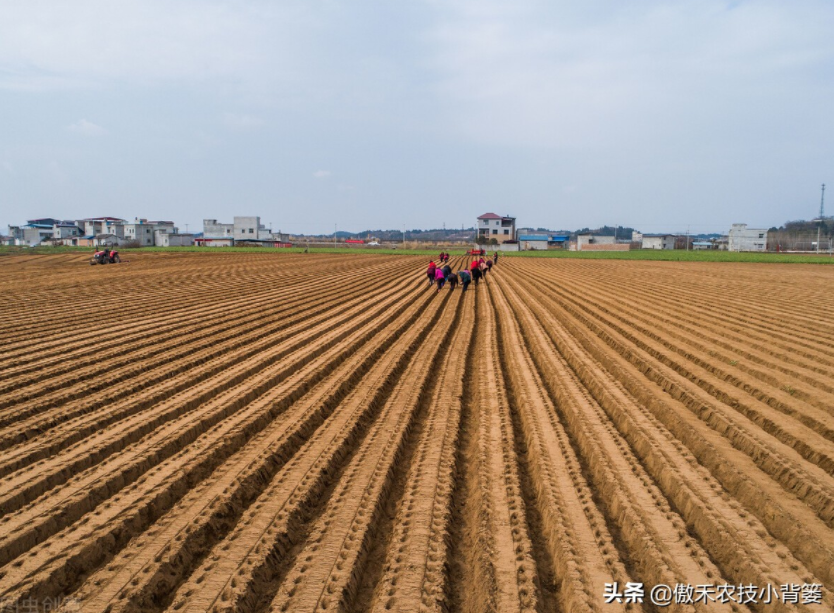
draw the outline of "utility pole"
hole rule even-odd
[[[686,251],[690,250],[689,249],[689,234],[690,230],[689,226],[687,226],[686,239]]]
[[[820,209],[818,228],[817,246],[816,250],[818,254],[820,250],[821,228],[823,223],[824,213],[824,200],[825,184],[822,184],[822,189]]]
[[[402,237],[402,243],[404,249],[405,247],[405,224],[403,224]]]
[[[334,224],[334,249],[336,248],[337,232],[337,224]]]

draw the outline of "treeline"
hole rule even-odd
[[[821,222],[818,220],[795,220],[785,222],[782,226],[769,228],[769,232],[792,233],[807,233],[816,235],[819,228],[820,235],[827,238],[834,236],[834,217],[824,217]]]

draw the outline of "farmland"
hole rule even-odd
[[[650,603],[604,602],[605,583],[659,585],[821,585],[820,603],[684,602],[667,607],[673,611],[834,610],[834,304],[831,297],[834,267],[809,265],[504,258],[481,287],[437,293],[426,285],[423,257],[387,255],[196,253],[130,253],[126,264],[90,267],[81,253],[0,257],[3,344],[0,357],[0,602],[46,604],[60,598],[65,610],[102,611],[619,611],[656,610]]]

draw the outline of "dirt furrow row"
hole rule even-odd
[[[828,531],[809,509],[797,501],[773,496],[776,485],[767,478],[754,485],[749,481],[762,473],[749,465],[751,461],[734,450],[727,450],[728,443],[715,433],[679,435],[684,424],[691,425],[684,410],[673,411],[669,404],[636,386],[637,376],[628,372],[627,362],[619,364],[618,356],[599,351],[594,345],[599,342],[573,326],[564,316],[557,320],[552,316],[553,308],[545,309],[531,300],[531,307],[553,345],[566,360],[583,385],[605,411],[609,427],[615,427],[639,456],[642,464],[686,523],[686,527],[694,530],[703,546],[726,573],[738,573],[747,580],[778,582],[777,577],[792,576],[797,580],[810,574],[794,575],[794,568],[802,568],[798,560],[791,560],[793,552],[825,582],[830,571],[823,566],[828,553],[817,548],[811,557],[809,547],[800,540],[809,536],[804,530],[815,530],[821,534]],[[778,537],[789,546],[790,550],[772,539],[765,528],[777,527],[792,513],[791,519],[783,524]],[[791,536],[785,533],[788,522],[796,526],[796,522],[811,522]],[[711,495],[712,490],[720,494],[722,485],[735,497]],[[725,446],[719,453],[715,448],[716,438]],[[711,470],[698,470],[696,459]],[[681,524],[678,535],[685,539],[686,533]],[[751,517],[738,502],[760,518]],[[529,286],[524,286],[525,293],[536,292]],[[662,446],[658,441],[670,440],[672,444]],[[630,388],[638,395],[633,398],[626,388]],[[650,431],[659,428],[658,434],[651,436]],[[674,441],[675,436],[690,448]],[[701,564],[707,555],[697,556]],[[774,515],[774,506],[779,507],[778,516]],[[746,471],[737,470],[738,466],[746,466]]]
[[[310,309],[288,315],[282,311],[274,314],[261,312],[258,319],[249,326],[231,330],[228,337],[220,336],[208,344],[178,346],[165,356],[158,356],[137,364],[132,361],[122,369],[123,375],[108,384],[82,382],[69,388],[66,396],[60,388],[47,397],[36,398],[13,406],[3,418],[12,422],[0,438],[0,448],[8,448],[63,424],[62,428],[50,433],[51,437],[71,441],[87,434],[86,428],[99,429],[138,410],[202,382],[223,371],[231,365],[248,359],[263,349],[321,321],[329,318],[332,302],[310,305]],[[332,297],[336,300],[347,298],[346,305],[357,304],[361,298],[349,298],[350,288],[345,288],[346,294],[338,294]],[[68,431],[73,435],[68,439],[60,438]],[[37,440],[28,443],[27,447],[40,445]],[[118,406],[124,406],[124,410],[114,410]]]
[[[611,533],[615,536],[620,553],[629,573],[650,584],[707,583],[720,577],[720,573],[707,554],[687,532],[685,522],[679,517],[611,421],[595,395],[587,387],[594,372],[592,365],[585,362],[577,373],[578,362],[567,360],[564,354],[571,345],[578,352],[577,340],[561,334],[558,342],[548,335],[559,330],[553,324],[543,325],[526,305],[520,304],[517,297],[530,291],[530,287],[518,288],[511,280],[507,284],[515,311],[540,374],[571,440],[571,444],[577,449]],[[677,607],[681,610],[691,609],[691,605]]]
[[[790,348],[780,349],[772,342],[770,336],[758,339],[747,330],[733,331],[700,312],[699,305],[670,301],[662,295],[649,292],[635,292],[625,301],[618,296],[609,296],[602,290],[615,279],[600,275],[593,279],[582,278],[567,272],[553,279],[559,283],[560,288],[576,296],[583,302],[588,301],[612,316],[625,318],[627,311],[629,320],[643,324],[650,331],[662,326],[665,334],[659,336],[665,340],[675,339],[679,345],[696,347],[709,356],[711,363],[723,363],[725,368],[729,364],[735,369],[747,371],[753,376],[778,388],[785,382],[785,376],[789,377],[788,381],[802,381],[827,394],[834,394],[834,387],[830,383],[832,370],[820,367],[817,362],[804,360]],[[796,397],[801,393],[797,390],[791,393]]]
[[[278,474],[232,533],[210,553],[203,564],[179,590],[172,606],[179,610],[261,610],[267,608],[277,591],[289,583],[284,580],[294,563],[300,565],[296,572],[303,573],[309,569],[312,556],[319,549],[311,535],[316,524],[324,519],[328,507],[346,500],[341,491],[365,456],[380,453],[386,436],[395,436],[394,424],[407,427],[409,413],[402,394],[421,389],[428,375],[428,365],[448,333],[443,325],[456,309],[445,310],[446,299],[434,300],[417,337],[412,338],[408,350],[400,354],[396,369],[372,373],[368,386],[360,385],[341,404],[333,416]],[[304,547],[312,542],[311,553],[304,553]]]
[[[631,579],[619,558],[614,541],[605,523],[605,519],[593,502],[593,495],[564,427],[558,418],[556,408],[548,395],[502,288],[493,282],[490,287],[490,296],[494,303],[500,327],[499,348],[506,380],[511,393],[519,431],[529,458],[529,469],[532,488],[532,503],[541,518],[537,536],[543,541],[553,565],[554,581],[558,596],[560,610],[578,612],[584,611],[623,610],[622,605],[617,603],[603,604],[600,588],[607,582],[617,581],[623,585]]]
[[[92,304],[70,299],[57,309],[61,317],[49,317],[28,305],[28,309],[34,311],[32,327],[19,332],[26,342],[24,347],[12,342],[0,349],[0,363],[17,366],[61,354],[71,344],[70,351],[76,350],[76,344],[83,346],[110,341],[117,341],[123,336],[137,330],[153,331],[155,322],[170,320],[169,306],[174,305],[182,309],[194,309],[217,302],[218,297],[230,304],[247,300],[255,287],[251,273],[236,276],[233,271],[221,269],[223,273],[210,283],[188,283],[180,271],[173,271],[166,283],[160,286],[155,282],[142,293],[134,296],[127,302],[121,296],[114,296],[100,302],[108,306],[97,316],[98,303]],[[300,273],[291,267],[283,275],[281,268],[270,267],[269,276],[261,280],[271,290],[275,284],[291,284],[297,281],[308,281],[336,274],[347,274],[360,268],[359,262],[348,263],[331,258],[309,272]],[[68,296],[77,294],[76,287],[68,288]],[[55,331],[45,326],[45,321],[56,326]],[[182,291],[181,282],[189,288],[187,294]],[[129,283],[130,279],[120,279],[118,284]],[[91,321],[102,323],[91,326]],[[26,300],[34,299],[30,293]],[[157,277],[162,271],[155,271]]]
[[[824,287],[825,273],[815,275],[813,268],[806,268],[794,283],[789,281],[798,269],[790,265],[742,265],[733,267],[729,276],[721,277],[719,267],[688,264],[668,266],[631,265],[602,266],[598,263],[588,263],[586,276],[591,279],[604,276],[607,271],[616,271],[616,277],[621,283],[624,276],[630,279],[634,287],[680,303],[697,305],[701,309],[724,319],[728,328],[741,327],[746,329],[790,334],[788,338],[811,346],[834,339],[831,314],[825,314],[827,307],[824,293],[815,292],[816,288]],[[817,304],[812,311],[807,310],[805,300],[790,300],[790,294],[800,295]],[[682,278],[693,282],[674,283],[674,294],[670,293],[669,279],[676,273]],[[777,287],[782,291],[774,292]]]
[[[340,334],[329,344],[329,348],[304,368],[292,368],[293,373],[279,385],[260,397],[255,393],[247,399],[250,405],[197,438],[177,441],[176,448],[185,448],[181,452],[154,466],[161,458],[154,454],[138,467],[148,476],[119,489],[109,496],[107,491],[100,492],[108,500],[102,507],[53,537],[10,566],[10,570],[0,581],[0,590],[6,589],[22,598],[34,592],[41,594],[69,592],[89,570],[103,564],[108,557],[123,547],[131,536],[142,531],[214,470],[227,458],[302,396],[309,388],[335,368],[378,328],[378,320],[367,324],[352,335]],[[82,490],[76,498],[78,505],[89,504],[89,498]],[[382,323],[387,323],[395,317],[397,311],[392,311]],[[66,539],[72,543],[67,549]]]
[[[379,563],[379,573],[374,573],[374,597],[369,603],[354,603],[354,609],[381,611],[411,608],[426,611],[445,611],[448,558],[448,538],[453,488],[456,470],[455,461],[460,435],[460,423],[464,385],[473,385],[472,376],[467,376],[469,359],[474,359],[474,335],[476,316],[469,304],[475,301],[467,295],[460,321],[448,343],[446,364],[436,366],[434,386],[428,405],[429,412],[414,451],[414,456],[402,487],[402,492],[384,552]]]
[[[407,469],[419,431],[424,430],[432,392],[438,382],[431,368],[445,369],[451,354],[448,349],[462,315],[462,300],[440,315],[437,327],[441,334],[428,341],[433,346],[431,358],[414,363],[417,367],[407,374],[387,402],[386,420],[379,420],[345,470],[323,512],[311,526],[306,546],[280,586],[270,605],[270,611],[347,609],[355,597],[383,508],[397,473]]]
[[[17,404],[28,398],[66,387],[68,382],[76,385],[83,380],[95,377],[97,383],[102,386],[113,380],[119,381],[120,364],[124,362],[125,354],[130,355],[131,363],[142,359],[142,349],[151,355],[164,349],[166,344],[181,338],[194,342],[202,338],[211,338],[217,325],[221,331],[227,329],[240,317],[278,308],[291,314],[299,304],[309,309],[324,302],[338,289],[343,293],[360,279],[370,277],[383,268],[376,266],[342,275],[326,276],[320,274],[291,289],[268,289],[253,299],[242,300],[235,303],[214,305],[171,305],[168,310],[172,315],[139,325],[134,324],[123,330],[113,330],[112,326],[98,331],[93,342],[77,341],[79,349],[61,352],[52,362],[37,361],[19,368],[36,371],[34,375],[15,377],[10,372],[0,396],[6,403],[11,400]],[[323,280],[327,283],[327,289],[310,297],[310,290]],[[36,384],[35,390],[20,389]],[[10,396],[4,395],[13,391],[18,392]],[[112,336],[111,340],[106,340],[103,336]],[[69,371],[69,376],[60,377]]]
[[[828,349],[831,344],[821,332],[809,334],[810,323],[801,314],[781,316],[772,310],[752,319],[749,313],[753,307],[755,294],[745,293],[735,300],[728,297],[737,291],[730,287],[716,291],[711,284],[701,284],[695,289],[683,284],[675,284],[674,295],[670,294],[669,285],[650,276],[632,282],[640,291],[651,295],[654,303],[672,311],[678,310],[682,304],[691,305],[693,309],[712,322],[732,333],[739,333],[745,336],[760,339],[765,346],[775,345],[786,351],[799,354],[811,363],[825,367],[830,373],[834,367],[834,358]],[[619,285],[626,281],[618,274],[607,278],[608,284],[599,285],[601,291],[609,291],[613,284]],[[585,276],[593,281],[594,277],[603,276],[598,266]],[[668,272],[658,275],[661,279],[668,280]]]
[[[50,534],[88,510],[91,503],[107,497],[115,483],[122,487],[136,479],[152,465],[168,457],[209,428],[245,408],[248,403],[306,365],[364,325],[373,325],[374,316],[381,313],[403,296],[394,294],[370,310],[358,307],[361,314],[348,311],[342,314],[347,325],[337,327],[338,317],[308,334],[317,340],[312,347],[304,339],[304,333],[292,340],[292,348],[305,348],[293,359],[270,362],[271,355],[260,355],[261,362],[231,375],[224,381],[214,381],[210,393],[183,401],[175,398],[163,404],[167,409],[154,421],[138,416],[133,429],[113,428],[85,444],[79,444],[66,450],[71,454],[59,454],[48,461],[55,467],[47,471],[47,463],[38,463],[5,479],[8,488],[0,500],[6,513],[20,509],[22,505],[55,485],[64,483],[59,489],[52,491],[43,504],[24,508],[13,516],[9,515],[0,520],[0,525],[13,534],[28,527],[13,540],[18,543],[29,542],[31,532],[37,532],[41,539],[48,533],[34,521],[37,517],[42,521],[49,520]],[[138,444],[108,460],[116,452],[139,440],[150,432],[154,432]],[[277,356],[290,355],[290,350],[279,345],[274,350]],[[10,555],[13,549],[8,543],[3,550]],[[37,469],[37,479],[32,479],[33,469]],[[74,501],[69,507],[63,500]],[[95,495],[88,489],[93,484]],[[150,466],[147,453],[153,459]]]
[[[593,305],[608,315],[634,324],[641,322],[641,332],[674,347],[673,339],[677,340],[676,351],[686,351],[689,359],[699,359],[690,352],[694,348],[701,352],[699,364],[714,371],[716,375],[727,380],[733,380],[733,375],[718,368],[717,363],[743,371],[783,392],[782,401],[804,400],[812,403],[819,408],[833,414],[834,387],[830,383],[832,371],[821,367],[816,363],[803,360],[792,351],[779,349],[767,338],[759,341],[768,345],[755,344],[748,330],[739,333],[717,324],[710,318],[701,316],[697,305],[684,305],[679,302],[660,306],[663,296],[643,292],[633,295],[627,302],[606,297],[603,291],[607,279],[586,280],[570,275],[565,277],[566,283],[559,281],[558,287],[576,302]],[[797,380],[809,384],[821,392],[805,392],[802,385],[796,385]],[[755,388],[742,382],[732,381],[747,391],[755,393]]]
[[[187,339],[190,344],[211,338],[216,334],[247,323],[253,315],[262,312],[266,308],[274,309],[278,305],[283,312],[290,313],[300,306],[311,306],[325,301],[327,297],[346,285],[362,271],[357,271],[352,274],[327,277],[328,289],[309,297],[314,281],[320,281],[320,275],[296,281],[289,287],[271,288],[231,307],[227,304],[193,305],[177,303],[166,317],[121,330],[98,330],[94,342],[95,352],[90,352],[90,344],[77,340],[82,345],[74,349],[65,349],[49,359],[42,359],[3,370],[0,395],[38,383],[40,393],[62,381],[57,377],[71,371],[76,382],[84,378],[84,367],[79,368],[78,362],[86,365],[92,376],[108,379],[112,377],[113,359],[119,359],[129,352],[132,361],[164,352],[167,344],[179,338]]]
[[[96,611],[110,604],[113,611],[152,611],[170,599],[177,588],[201,562],[212,548],[230,532],[275,476],[309,439],[318,428],[329,428],[335,432],[344,432],[347,413],[341,406],[357,386],[367,387],[375,392],[385,387],[401,368],[399,364],[425,328],[427,321],[418,321],[431,301],[422,297],[404,311],[384,330],[379,330],[380,338],[369,337],[361,348],[287,410],[196,488],[113,561],[90,578],[75,596]]]
[[[8,447],[13,443],[28,439],[34,434],[47,433],[7,451],[0,465],[1,476],[32,461],[55,453],[73,443],[118,421],[150,408],[155,408],[161,402],[170,402],[175,395],[184,396],[191,389],[213,379],[219,386],[223,379],[253,360],[259,360],[259,354],[323,324],[333,326],[344,314],[334,319],[332,315],[333,301],[310,312],[304,312],[288,317],[279,313],[276,317],[267,314],[260,325],[248,334],[243,331],[226,342],[222,342],[190,355],[186,359],[148,371],[145,377],[123,383],[58,407],[54,412],[26,421],[7,429],[0,438],[0,448]],[[352,298],[343,302],[342,308],[348,309],[362,303],[362,298]],[[386,290],[378,289],[368,295],[375,297]],[[294,342],[290,347],[296,347],[300,343]],[[203,393],[211,393],[210,386]]]
[[[594,308],[586,305],[585,313],[581,313],[566,301],[559,301],[560,306],[578,319],[577,334],[585,334],[581,329],[592,331],[671,396],[682,401],[694,412],[705,418],[714,429],[725,434],[737,448],[745,450],[761,468],[770,474],[789,491],[798,496],[816,511],[821,519],[831,525],[834,520],[834,482],[827,471],[834,469],[834,446],[814,432],[773,415],[774,409],[753,400],[745,402],[692,374],[694,369],[670,360],[675,366],[666,366],[667,355],[630,334],[623,342],[621,332],[600,318],[593,320],[585,314]],[[772,443],[751,430],[745,417],[779,441]],[[555,292],[548,295],[551,300],[558,296]],[[743,414],[743,418],[736,417],[735,412]],[[804,463],[801,458],[808,460],[814,464]]]

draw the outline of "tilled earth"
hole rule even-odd
[[[131,254],[126,264],[90,267],[80,254],[0,257],[2,343],[0,354],[0,606],[99,611],[600,611],[833,611],[834,602],[834,267],[503,258],[481,286],[437,292],[426,283],[426,257],[224,253]],[[650,603],[648,591],[658,585],[775,586],[774,599],[681,599],[665,607]],[[613,584],[644,583],[644,602],[604,596]],[[820,603],[790,602],[781,585],[821,592]]]

